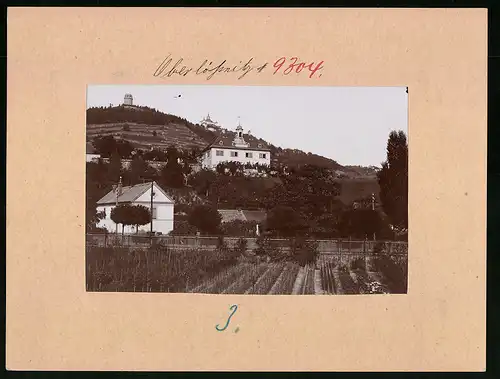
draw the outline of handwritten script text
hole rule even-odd
[[[217,75],[224,74],[235,74],[238,80],[244,78],[248,73],[259,74],[265,71],[271,65],[266,62],[257,62],[253,57],[240,61],[236,64],[229,62],[225,59],[218,61],[213,61],[205,58],[201,63],[194,65],[188,65],[182,57],[175,59],[169,53],[156,68],[152,76],[164,79],[179,76],[185,77],[189,75],[203,77],[208,81]],[[279,74],[286,75],[292,74],[301,75],[308,74],[308,78],[318,78],[322,76],[320,72],[323,68],[324,61],[319,61],[318,63],[302,60],[297,57],[286,58],[282,57],[275,61],[271,66],[275,69],[273,75]]]

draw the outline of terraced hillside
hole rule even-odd
[[[215,141],[219,136],[212,131],[198,124],[193,123],[181,117],[165,113],[146,106],[122,106],[113,107],[96,107],[87,109],[87,141],[91,141],[94,137],[112,135],[116,138],[127,140],[133,144],[136,148],[148,150],[155,148],[164,149],[172,145],[182,149],[191,148],[204,148]],[[282,148],[274,145],[254,135],[246,134],[245,139],[252,144],[262,144],[270,149],[272,158],[272,164],[291,166],[306,164],[311,164],[335,170],[347,177],[355,177],[366,176],[366,170],[357,166],[342,166],[333,159],[291,148]],[[221,128],[220,132],[224,139],[231,139],[236,135],[234,131]],[[369,174],[373,174],[372,169]]]
[[[195,147],[200,149],[207,146],[207,142],[184,125],[179,123],[170,123],[166,125],[152,125],[126,122],[128,123],[93,124],[87,125],[87,139],[91,140],[96,137],[111,135],[116,138],[126,140],[133,144],[136,148],[148,150],[152,147],[161,149],[165,149],[172,145],[182,149],[186,149]]]

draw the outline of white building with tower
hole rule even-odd
[[[127,105],[133,106],[133,97],[130,93],[126,93],[128,94],[125,94],[124,99],[124,103],[122,104]]]
[[[220,125],[215,121],[214,121],[210,118],[210,114],[207,114],[207,116],[205,118],[201,120],[200,125],[212,131],[219,131],[220,129]]]
[[[202,158],[202,167],[210,169],[215,169],[219,163],[226,162],[238,162],[242,164],[257,164],[270,166],[271,161],[271,154],[270,150],[265,144],[254,138],[250,138],[249,134],[244,134],[243,129],[239,121],[235,133],[221,133],[219,136],[205,151]]]

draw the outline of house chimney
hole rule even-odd
[[[118,185],[116,187],[116,205],[118,205],[118,199],[120,195],[121,197],[122,191],[122,177],[120,176]]]

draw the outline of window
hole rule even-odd
[[[216,150],[216,156],[224,156],[224,151],[222,150]]]
[[[153,207],[152,217],[153,219],[157,219],[157,207]]]
[[[245,154],[246,158],[253,158],[253,154],[250,152],[249,152]]]
[[[234,151],[231,152],[231,157],[238,157],[238,152]]]
[[[260,142],[258,145],[258,148],[262,148],[262,144]]]
[[[219,141],[219,145],[223,145],[223,141],[221,141],[223,140]]]
[[[266,153],[260,153],[259,156],[259,158],[264,159],[266,159]]]
[[[239,132],[238,135],[241,139],[242,136],[242,132]]]

